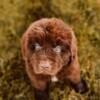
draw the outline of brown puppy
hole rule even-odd
[[[78,60],[77,51],[77,45],[75,36],[71,28],[67,26],[64,22],[59,19],[53,18],[44,18],[46,19],[42,19],[31,24],[30,26],[24,34],[22,38],[22,51],[23,57],[25,61],[26,66],[26,70],[29,77],[32,82],[32,83],[36,90],[35,95],[37,100],[41,100],[42,96],[44,97],[43,100],[47,100],[47,98],[45,98],[45,93],[42,91],[45,91],[47,89],[47,85],[50,81],[54,81],[65,80],[70,82],[74,87],[76,91],[80,91],[81,88],[82,90],[83,85],[81,84],[80,77],[80,68]]]

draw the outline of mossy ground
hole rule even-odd
[[[34,89],[31,84],[29,80],[25,71],[25,68],[24,63],[22,59],[20,48],[20,43],[22,34],[23,34],[29,25],[29,24],[38,19],[45,17],[55,17],[60,18],[70,25],[73,29],[75,32],[78,42],[78,51],[79,59],[81,67],[81,74],[88,84],[89,90],[87,93],[83,94],[74,93],[76,92],[71,88],[62,83],[57,85],[53,84],[51,85],[50,89],[50,93],[51,97],[55,100],[58,100],[58,96],[62,100],[100,100],[100,0],[22,0],[0,0],[0,100],[34,100]]]

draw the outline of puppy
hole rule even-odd
[[[48,93],[47,91],[48,83],[52,82],[56,82],[60,80],[62,80],[70,82],[70,85],[74,88],[76,92],[82,92],[86,91],[84,89],[85,82],[82,82],[80,76],[80,66],[78,61],[77,50],[77,43],[75,35],[71,28],[65,24],[62,20],[55,18],[43,18],[45,19],[41,19],[31,24],[24,34],[23,33],[22,42],[22,54],[25,61],[26,69],[26,71],[32,83],[35,88],[35,96],[36,100],[48,100]]]

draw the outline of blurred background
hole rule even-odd
[[[78,51],[79,59],[81,67],[81,74],[88,84],[89,90],[87,93],[83,94],[75,93],[75,91],[71,88],[65,84],[63,83],[55,85],[56,84],[52,84],[50,90],[50,94],[53,100],[58,100],[59,97],[62,100],[100,100],[100,0],[0,0],[0,100],[34,100],[34,89],[31,84],[29,80],[25,71],[25,68],[21,53],[20,46],[21,37],[22,35],[30,24],[36,20],[46,17],[50,17],[48,18],[55,17],[60,18],[65,22],[71,27],[72,27],[74,31],[77,38],[78,44]]]

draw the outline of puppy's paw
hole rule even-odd
[[[85,81],[86,80],[81,80],[81,82],[79,84],[73,85],[73,87],[75,90],[77,92],[82,94],[88,92],[88,90],[89,90],[87,85]]]
[[[34,93],[35,99],[36,100],[49,100],[49,95],[47,91],[42,91],[35,89]]]

